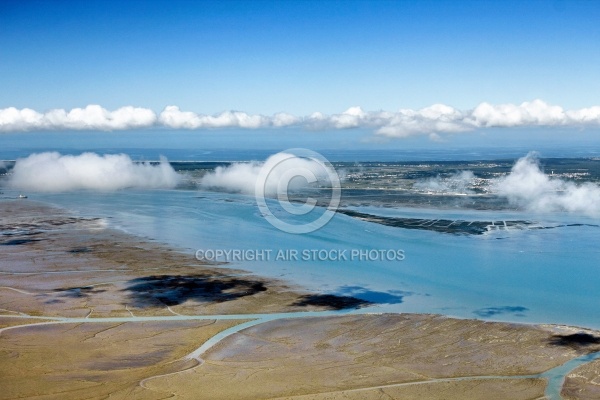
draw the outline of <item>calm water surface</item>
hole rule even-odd
[[[555,226],[569,224],[600,224],[599,220],[566,214],[547,215],[512,212],[363,208],[357,210],[384,216],[478,220],[531,220],[551,229],[502,230],[479,236],[460,236],[421,230],[409,230],[365,222],[338,213],[324,228],[310,234],[300,235],[289,234],[273,228],[262,216],[253,197],[202,191],[156,190],[152,191],[124,191],[112,193],[73,192],[66,194],[32,194],[30,199],[43,201],[67,208],[79,214],[106,218],[112,227],[184,248],[193,260],[196,250],[236,249],[271,250],[270,257],[259,261],[231,262],[230,266],[263,275],[280,278],[322,292],[351,295],[379,303],[379,311],[438,313],[454,316],[505,321],[559,323],[599,328],[600,282],[600,228],[596,226]],[[352,250],[403,250],[405,260],[351,258]],[[346,254],[346,260],[315,257],[302,258],[302,254],[325,249],[332,254]],[[275,259],[278,251],[297,250],[298,258]]]

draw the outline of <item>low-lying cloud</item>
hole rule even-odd
[[[18,159],[8,178],[8,185],[19,190],[47,192],[56,192],[82,189],[108,191],[130,188],[173,188],[179,181],[180,177],[163,157],[159,164],[141,163],[134,163],[129,156],[122,154],[114,154],[100,155],[93,153],[85,153],[76,156],[70,155],[62,155],[56,152],[45,152],[31,155],[25,158]]]
[[[561,179],[553,178],[542,172],[536,153],[529,153],[528,155],[518,160],[508,175],[495,181],[493,185],[494,192],[507,198],[511,203],[529,210],[543,212],[564,211],[583,214],[596,217],[600,215],[600,186],[590,182],[579,184]]]
[[[314,184],[321,182],[328,182],[329,173],[334,173],[321,163],[312,159],[285,153],[276,153],[263,162],[235,163],[226,167],[217,167],[214,171],[207,174],[202,178],[200,183],[202,187],[238,193],[254,195],[258,179],[264,179],[264,192],[266,196],[273,197],[284,191],[289,190],[293,191],[308,187],[312,184],[306,179],[300,176],[306,174],[315,178]]]
[[[460,171],[446,177],[437,176],[438,177],[417,181],[413,187],[418,190],[428,192],[432,192],[438,194],[469,194],[473,193],[471,188],[476,178],[472,171]]]
[[[495,105],[485,102],[469,110],[460,110],[444,104],[436,104],[420,109],[402,109],[395,111],[365,111],[358,107],[352,107],[341,113],[328,115],[318,111],[308,116],[296,116],[286,113],[279,113],[269,116],[228,110],[214,116],[179,110],[178,106],[170,105],[157,115],[153,110],[129,106],[110,111],[96,104],[70,110],[57,109],[42,113],[28,108],[20,109],[12,107],[0,109],[0,132],[10,132],[44,130],[123,130],[145,128],[187,129],[191,130],[237,128],[246,129],[298,127],[310,130],[333,130],[359,128],[372,130],[376,135],[392,138],[401,138],[418,135],[428,135],[435,140],[439,139],[439,134],[466,132],[479,129],[541,126],[548,127],[556,126],[581,128],[588,127],[600,127],[600,106],[571,110],[566,110],[559,106],[548,104],[540,99],[518,104],[505,104]]]
[[[581,214],[594,217],[600,217],[600,185],[591,182],[577,183],[547,174],[541,168],[537,152],[530,153],[516,161],[510,172],[504,176],[488,180],[478,177],[471,171],[459,171],[450,175],[418,180],[413,185],[413,189],[430,194],[465,195],[474,195],[482,192],[498,196],[507,200],[512,205],[521,209],[536,212],[567,212]]]

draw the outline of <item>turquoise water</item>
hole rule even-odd
[[[567,375],[576,368],[589,362],[600,359],[600,352],[588,354],[573,359],[538,376],[548,379],[548,384],[545,391],[545,396],[551,400],[558,400],[562,399],[561,392],[563,384]]]
[[[597,307],[600,303],[599,247],[600,228],[596,226],[566,226],[549,229],[501,230],[478,236],[460,236],[421,230],[409,230],[369,223],[338,214],[322,229],[303,235],[288,234],[272,227],[260,213],[253,197],[203,191],[155,190],[151,191],[125,191],[110,193],[73,192],[66,194],[31,194],[30,199],[52,203],[80,214],[106,218],[110,226],[183,248],[193,261],[196,250],[239,249],[272,251],[269,260],[231,262],[228,266],[286,280],[291,283],[327,293],[351,295],[378,303],[377,311],[437,313],[458,317],[536,323],[555,323],[600,328]],[[388,216],[477,220],[527,219],[546,227],[568,224],[599,224],[599,220],[567,214],[534,214],[514,212],[409,209],[383,209],[370,207],[359,211]],[[326,250],[334,254],[363,251],[372,249],[402,251],[405,259],[356,259],[338,260],[313,258],[275,260],[277,250],[315,251]]]

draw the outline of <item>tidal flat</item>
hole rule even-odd
[[[27,200],[0,202],[0,382],[2,399],[37,397],[63,399],[100,398],[264,399],[269,398],[308,399],[460,398],[473,399],[544,399],[548,380],[543,373],[582,355],[600,351],[600,332],[568,326],[500,323],[425,314],[380,314],[366,301],[352,297],[309,292],[291,282],[260,276],[224,265],[196,260],[189,252],[109,228],[102,219],[76,217],[63,210]],[[561,394],[568,399],[591,399],[598,395],[598,361],[591,361],[568,374]]]

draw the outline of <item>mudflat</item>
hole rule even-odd
[[[369,304],[356,298],[311,293],[292,284],[194,259],[194,254],[108,228],[103,219],[72,217],[66,211],[27,201],[0,201],[0,388],[0,398],[123,398],[256,399],[277,398],[310,399],[432,399],[453,398],[476,399],[542,399],[547,382],[539,374],[578,356],[600,350],[600,333],[589,330],[549,325],[539,326],[454,319],[437,315],[363,313],[360,308]],[[598,361],[580,366],[567,377],[562,393],[569,398],[591,399],[598,395]],[[208,341],[212,345],[197,357],[194,352]],[[236,331],[237,327],[253,319],[257,325]],[[349,310],[349,314],[331,315],[324,311]],[[270,318],[275,313],[289,313]]]

